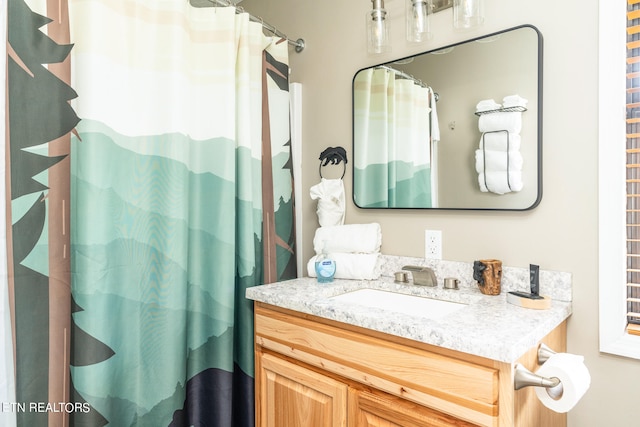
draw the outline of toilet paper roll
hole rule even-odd
[[[588,370],[584,363],[584,356],[565,353],[558,353],[551,356],[535,374],[548,378],[557,378],[561,381],[562,387],[562,393],[558,398],[559,386],[549,389],[541,387],[536,387],[535,389],[538,399],[548,408],[559,413],[565,413],[572,409],[583,396],[590,386],[591,378]]]

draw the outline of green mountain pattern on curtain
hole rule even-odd
[[[232,283],[237,279],[220,266],[235,265],[234,233],[234,203],[246,203],[235,199],[235,184],[211,173],[193,173],[178,161],[157,155],[143,155],[127,150],[124,146],[137,144],[98,123],[85,120],[78,128],[82,141],[74,141],[72,155],[75,163],[72,192],[74,199],[86,208],[74,207],[73,251],[74,299],[85,311],[73,314],[75,321],[82,328],[97,334],[104,328],[122,332],[115,342],[108,342],[117,356],[101,364],[73,368],[74,379],[81,376],[84,369],[92,372],[86,376],[88,383],[73,381],[83,396],[104,414],[112,425],[167,425],[167,414],[183,406],[185,378],[190,378],[210,367],[232,372],[234,361],[227,351],[216,352],[218,348],[227,349],[231,342],[230,331],[234,323],[234,307],[223,302],[234,302],[233,287],[214,286],[221,281]],[[208,145],[213,158],[224,159],[236,152],[233,141],[189,141],[182,135],[148,137],[160,145],[175,143]],[[208,267],[189,274],[190,263],[203,263]],[[138,401],[137,387],[145,387],[144,401]],[[98,232],[83,232],[82,227],[93,228],[97,225],[102,229]],[[163,199],[162,194],[183,195],[184,198]],[[189,202],[193,191],[199,192],[197,203]],[[185,348],[188,352],[187,364],[174,363],[183,359]],[[91,378],[109,378],[108,383],[95,383]],[[238,156],[251,156],[247,151],[240,149]],[[245,372],[252,372],[252,366],[242,366]],[[219,209],[220,204],[229,205],[229,209]]]
[[[179,133],[137,136],[123,135],[100,121],[84,119],[78,127],[79,139],[73,139],[72,152],[73,245],[74,301],[84,310],[73,313],[76,325],[110,346],[116,354],[102,363],[72,367],[74,386],[82,396],[114,426],[253,426],[253,305],[244,296],[246,288],[262,283],[261,204],[238,197],[238,174],[262,170],[261,159],[254,157],[250,150],[223,136],[200,141]],[[289,136],[272,139],[275,208],[275,227],[281,242],[293,242],[293,203]],[[278,249],[278,280],[291,277],[295,255],[290,251]],[[288,88],[270,84],[269,97],[288,99]],[[73,351],[81,353],[83,342],[75,341]],[[179,152],[191,153],[192,159],[180,159]],[[245,166],[233,174],[234,164]],[[251,234],[251,242],[238,236]],[[288,100],[285,120],[288,127]],[[199,165],[193,171],[189,162]]]
[[[383,208],[387,207],[408,208],[419,208],[430,207],[432,202],[431,185],[431,168],[427,165],[420,165],[396,160],[383,164],[370,164],[364,169],[354,168],[354,187],[358,188],[355,200],[357,205],[363,208]]]

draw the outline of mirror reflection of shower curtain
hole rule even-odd
[[[354,144],[359,148],[354,153],[354,196],[356,204],[361,207],[431,207],[431,169],[429,109],[429,90],[407,79],[396,79],[394,71],[382,68],[362,71],[357,76],[354,82]]]

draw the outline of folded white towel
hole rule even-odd
[[[321,178],[321,182],[310,188],[310,195],[313,200],[318,200],[317,207],[317,213],[320,226],[326,226],[343,225],[345,217],[345,209],[346,205],[345,198],[344,185],[342,179],[329,179]]]
[[[336,267],[335,278],[340,279],[372,280],[379,278],[381,274],[382,260],[379,253],[365,254],[337,253],[331,253],[330,256],[336,263]],[[309,277],[316,277],[315,266],[316,255],[308,261],[307,268]]]
[[[493,172],[508,171],[521,171],[523,166],[523,159],[522,154],[518,151],[507,151],[482,150],[478,149],[475,153],[476,163],[475,161],[476,172],[481,173],[485,171]]]
[[[503,132],[492,132],[488,133],[484,133],[480,140],[479,145],[480,149],[486,148],[487,150],[504,151],[516,151],[520,150],[521,144],[521,138],[520,134]]]
[[[353,224],[334,226],[321,227],[316,230],[313,242],[315,253],[319,255],[325,248],[328,253],[375,253],[380,251],[382,235],[379,223],[371,223],[369,224]]]
[[[526,107],[528,102],[528,100],[516,94],[517,95],[512,95],[504,97],[503,102],[503,107],[506,108],[519,106],[520,107]]]
[[[487,132],[503,130],[514,133],[520,133],[522,126],[522,112],[499,112],[495,113],[484,114],[479,117],[478,125],[480,132]]]
[[[481,192],[492,192],[498,194],[505,194],[511,192],[517,192],[522,190],[523,186],[522,177],[522,173],[519,171],[510,172],[508,175],[507,172],[502,171],[500,172],[486,172],[486,185],[485,182],[485,174],[481,172],[478,176],[478,181]]]
[[[481,100],[476,106],[476,112],[481,112],[495,110],[501,108],[501,105],[498,103],[493,99],[488,99],[484,100]]]

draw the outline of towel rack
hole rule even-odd
[[[510,168],[510,133],[506,130],[495,130],[495,131],[482,132],[482,137],[483,165],[484,181],[485,187],[488,191],[492,191],[489,187],[487,182],[486,155],[486,148],[485,135],[489,133],[506,133],[507,143],[506,157],[507,159],[507,185],[510,191],[512,191],[511,185]]]
[[[477,111],[476,110],[475,115],[480,116],[486,114],[498,113],[503,112],[523,112],[527,111],[527,107],[518,106],[514,106],[512,107],[502,107],[498,109],[483,111]]]
[[[322,167],[328,165],[329,163],[333,165],[337,165],[344,161],[343,167],[344,167],[341,179],[343,178],[346,172],[346,165],[348,162],[346,151],[343,147],[338,146],[336,147],[329,147],[322,151],[319,157],[320,162],[319,169],[319,174],[322,179]]]

